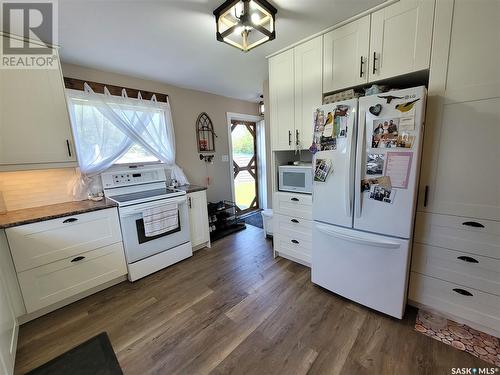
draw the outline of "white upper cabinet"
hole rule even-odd
[[[499,172],[500,149],[500,76],[498,70],[500,60],[500,1],[441,0],[437,2],[427,113],[427,121],[419,201],[419,211],[500,221],[500,176]]]
[[[269,78],[270,114],[272,141],[272,150],[291,150],[294,148],[292,139],[295,128],[294,93],[294,51],[291,49],[269,59]]]
[[[51,163],[74,163],[76,159],[73,144],[72,134],[66,101],[63,80],[61,71],[59,67],[55,69],[12,69],[0,71],[0,170],[23,168],[22,165],[32,165],[35,169],[37,165]]]
[[[376,81],[429,68],[432,39],[432,31],[434,15],[434,0],[402,0],[394,4],[375,12],[371,16],[370,57],[369,81]]]
[[[448,62],[443,64],[448,70],[442,71],[433,68],[431,75],[434,80],[442,80],[440,91],[445,91],[448,99],[460,101],[464,100],[496,97],[500,96],[500,1],[491,0],[480,0],[476,1],[464,0],[457,0],[453,2],[448,0],[443,3],[439,2],[437,8],[441,14],[443,9],[450,8],[446,15],[450,14],[451,22],[451,33],[443,31],[443,37],[449,37],[449,53],[447,48],[443,49],[447,54]],[[435,26],[439,30],[449,27],[449,22],[441,22]]]
[[[294,50],[295,92],[295,132],[294,136],[296,149],[306,149],[310,147],[312,143],[313,127],[313,108],[322,104],[322,37],[320,36],[296,47]]]
[[[347,24],[324,35],[323,58],[324,58],[323,77],[323,92],[330,92],[353,86],[359,85],[368,82],[369,60],[370,24],[370,14],[358,20]]]

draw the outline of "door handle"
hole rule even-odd
[[[294,223],[298,223],[300,222],[296,219],[291,219],[291,222]]]
[[[473,294],[466,290],[459,288],[454,288],[453,291],[461,295],[466,296],[473,296]]]
[[[296,129],[296,146],[299,146],[299,131],[300,130]]]
[[[299,202],[299,199],[294,197],[293,198],[292,196],[291,201],[298,202]]]
[[[375,74],[376,74],[377,69],[376,68],[376,62],[378,59],[376,56],[376,52],[373,52],[373,64],[372,73]]]
[[[348,234],[341,232],[337,231],[336,229],[330,228],[324,225],[316,224],[316,228],[323,233],[330,236],[350,242],[356,243],[373,247],[385,248],[390,249],[397,249],[401,247],[400,243],[385,241],[372,240],[367,238],[352,236]]]
[[[457,257],[457,259],[470,263],[479,263],[479,261],[474,258],[467,256],[461,256]]]
[[[76,218],[69,218],[65,220],[64,219],[63,223],[70,223],[78,221],[78,219]]]
[[[78,262],[85,259],[85,256],[79,256],[77,257],[70,261],[73,262]]]
[[[291,242],[295,244],[299,244],[299,241],[298,241],[294,239],[292,239]]]
[[[72,155],[70,143],[68,139],[66,139],[66,144],[69,158],[70,157],[72,157]]]
[[[362,78],[364,74],[363,70],[364,60],[362,55],[360,58],[360,78]]]
[[[486,227],[482,224],[478,222],[470,221],[466,221],[468,222],[463,222],[462,225],[477,228],[484,228]]]
[[[291,145],[291,132],[289,129],[288,134],[288,143],[290,147]]]

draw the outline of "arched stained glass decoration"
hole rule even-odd
[[[204,112],[199,115],[196,124],[198,152],[215,152],[215,139],[216,135],[213,128],[213,124],[208,114]]]

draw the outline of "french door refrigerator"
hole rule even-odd
[[[423,134],[426,97],[426,90],[424,86],[389,92],[321,106],[315,112],[315,146],[319,151],[314,155],[313,217],[312,281],[316,284],[366,306],[401,319],[405,310],[410,255]]]

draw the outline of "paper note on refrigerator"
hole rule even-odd
[[[409,180],[413,156],[413,152],[387,152],[386,157],[385,167],[385,171],[384,175],[390,177],[391,183],[393,188],[407,189],[408,187]]]

